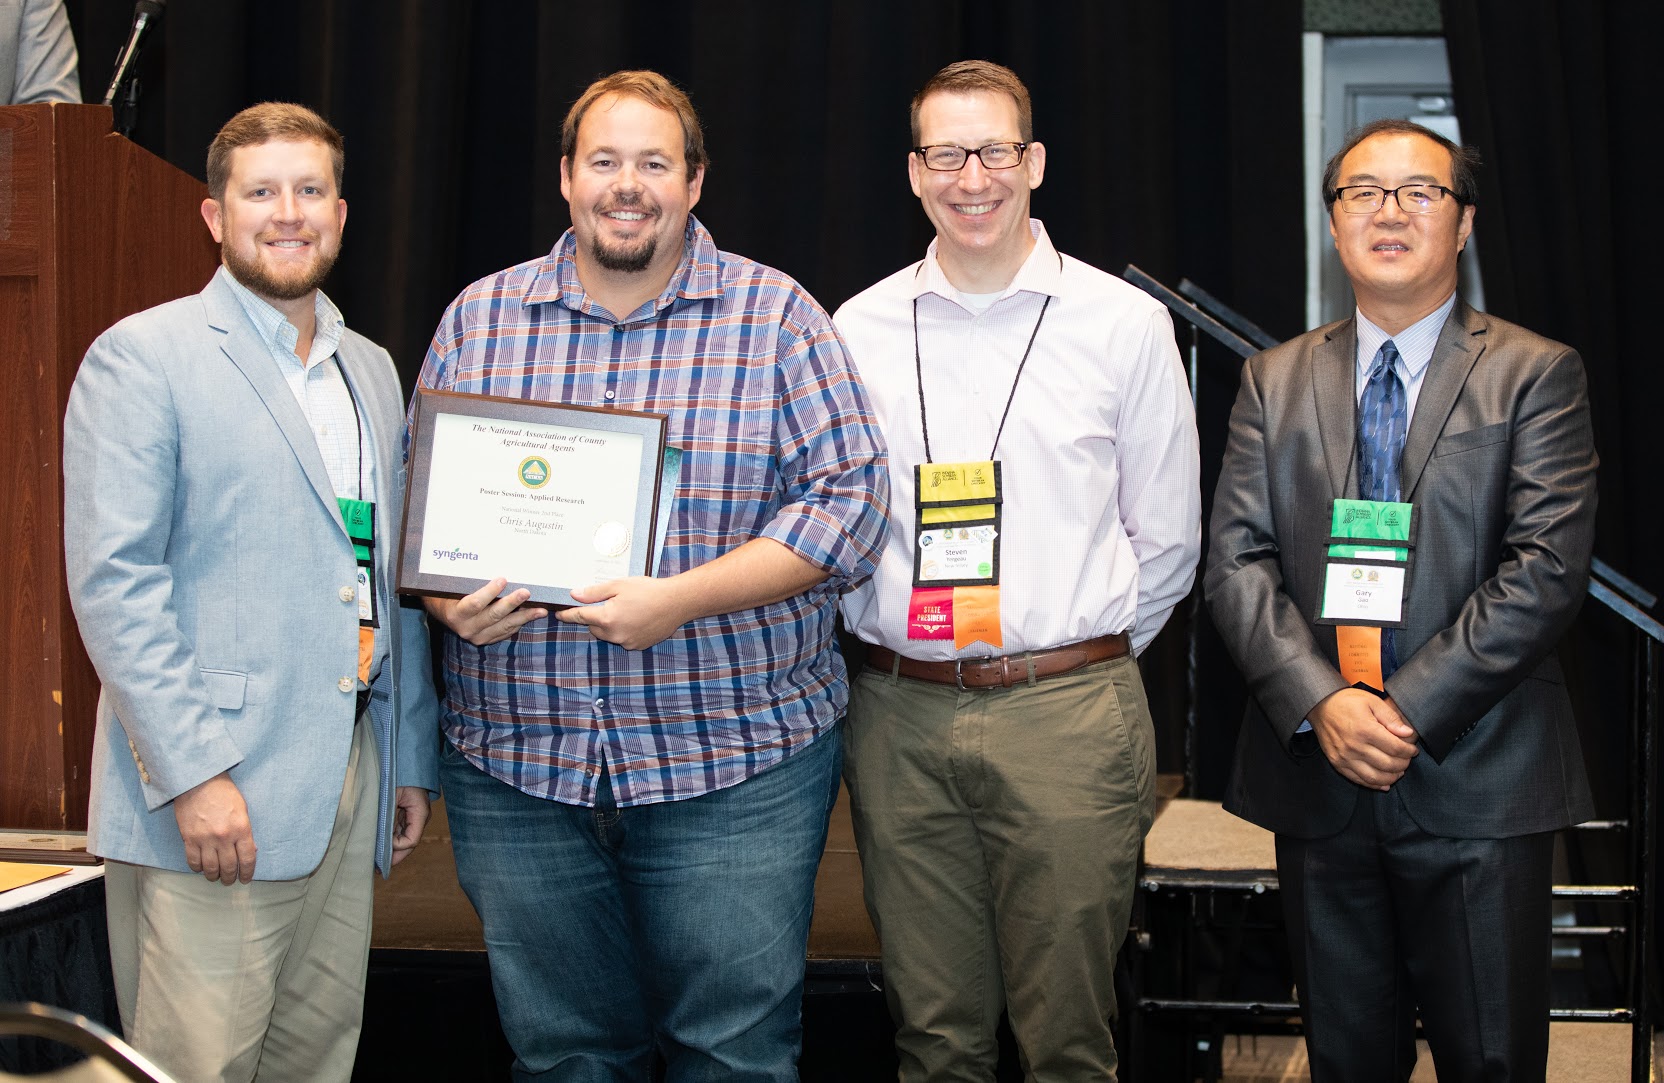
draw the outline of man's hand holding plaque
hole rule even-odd
[[[512,637],[526,623],[547,617],[549,610],[541,607],[522,608],[529,599],[531,593],[523,587],[503,594],[508,581],[500,577],[490,581],[477,591],[461,598],[454,598],[429,595],[422,600],[428,614],[474,646],[484,646]]]

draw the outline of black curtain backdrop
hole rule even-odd
[[[1662,280],[1651,236],[1653,193],[1649,184],[1664,101],[1657,74],[1659,44],[1664,41],[1664,6],[1633,1],[1594,4],[1565,0],[1442,0],[1456,107],[1465,139],[1482,153],[1476,230],[1489,311],[1578,348],[1587,366],[1600,467],[1597,554],[1653,592],[1664,592],[1657,553],[1664,520],[1659,483],[1658,412],[1664,397],[1664,379],[1653,338]],[[1589,600],[1562,650],[1601,817],[1623,817],[1633,748],[1628,723],[1632,685],[1630,628],[1597,602]],[[1614,882],[1626,869],[1620,838],[1595,836],[1567,849],[1574,868],[1598,882]],[[1580,911],[1580,922],[1628,920],[1620,907]]]
[[[409,386],[443,306],[472,279],[545,253],[568,223],[558,184],[559,124],[569,104],[594,77],[624,67],[655,67],[686,87],[701,113],[713,162],[698,212],[722,246],[787,270],[830,308],[921,253],[931,232],[906,184],[907,104],[918,85],[947,61],[980,56],[1009,64],[1030,84],[1050,170],[1033,203],[1061,249],[1115,273],[1131,261],[1170,284],[1187,275],[1280,337],[1303,330],[1300,15],[1298,0],[1177,0],[1162,4],[1069,0],[1015,4],[984,0],[649,3],[601,8],[534,0],[304,0],[282,5],[214,0],[175,0],[144,59],[137,141],[200,178],[208,140],[230,114],[261,99],[299,100],[327,115],[347,136],[349,223],[343,257],[328,288],[354,327],[389,347]],[[1444,0],[1444,21],[1462,130],[1483,155],[1478,223],[1489,310],[1580,348],[1589,369],[1602,467],[1599,554],[1656,592],[1664,583],[1652,557],[1663,529],[1654,440],[1664,381],[1644,325],[1662,283],[1647,240],[1647,172],[1662,104],[1650,54],[1664,37],[1664,7],[1555,0]],[[1603,815],[1618,815],[1628,755],[1626,629],[1591,603],[1566,654]],[[1235,668],[1201,615],[1201,732],[1196,751],[1203,797],[1222,792],[1244,695]],[[1166,770],[1181,770],[1188,606],[1183,606],[1144,660]],[[67,0],[89,98],[101,93],[130,20],[119,0]],[[1238,372],[1234,357],[1203,345],[1199,408],[1205,509],[1210,507]]]
[[[409,385],[444,305],[470,280],[546,252],[568,221],[558,185],[559,124],[569,104],[593,77],[624,67],[655,67],[686,87],[702,115],[713,161],[698,212],[721,244],[797,276],[829,308],[922,253],[931,231],[906,183],[907,105],[915,88],[947,61],[978,56],[1010,64],[1030,85],[1050,170],[1033,204],[1061,249],[1115,273],[1131,261],[1170,284],[1187,275],[1279,337],[1304,330],[1299,0],[1034,0],[874,0],[577,5],[535,0],[293,0],[175,0],[140,69],[144,90],[136,140],[199,178],[208,140],[234,111],[263,99],[299,100],[328,116],[347,136],[349,222],[343,258],[328,288],[354,327],[388,346]],[[1664,38],[1664,5],[1573,0],[1442,0],[1455,94],[1464,134],[1482,153],[1478,226],[1489,310],[1579,348],[1589,369],[1601,466],[1600,555],[1657,592],[1664,584],[1654,556],[1663,532],[1656,441],[1664,381],[1647,326],[1660,291],[1649,172],[1662,109],[1654,55]],[[1625,626],[1590,602],[1564,653],[1603,816],[1621,816],[1627,766],[1628,640]],[[1200,795],[1221,794],[1245,694],[1233,665],[1202,615]],[[1188,610],[1184,605],[1144,660],[1164,770],[1181,770]],[[101,94],[130,18],[126,0],[67,0],[89,98]],[[1205,509],[1210,507],[1238,372],[1234,357],[1203,347],[1199,413]],[[1571,851],[1572,875],[1606,883],[1621,872],[1619,848],[1595,842]]]
[[[1664,379],[1652,340],[1662,276],[1644,224],[1651,216],[1648,178],[1664,96],[1657,81],[1656,52],[1664,36],[1664,8],[1649,3],[1589,4],[1557,0],[1444,0],[1445,24],[1457,107],[1465,138],[1483,155],[1476,229],[1489,310],[1576,347],[1587,365],[1600,466],[1597,554],[1656,593],[1664,589],[1656,555],[1664,518],[1659,496],[1658,407],[1664,399]],[[1631,743],[1624,721],[1630,693],[1628,629],[1596,602],[1588,602],[1567,650],[1584,738],[1605,815],[1620,816]]]
[[[1444,0],[1445,25],[1457,107],[1464,135],[1483,155],[1476,227],[1489,310],[1579,349],[1589,372],[1600,467],[1599,554],[1655,592],[1664,588],[1654,556],[1664,525],[1658,482],[1658,405],[1664,397],[1664,373],[1656,362],[1655,309],[1664,280],[1648,234],[1653,192],[1649,181],[1664,102],[1657,71],[1658,52],[1664,41],[1664,6],[1639,2],[1592,4],[1570,0]]]
[[[907,106],[915,89],[946,62],[975,56],[1011,65],[1033,90],[1036,137],[1048,145],[1048,174],[1033,203],[1060,249],[1114,273],[1132,261],[1169,284],[1186,275],[1280,336],[1302,330],[1304,270],[1301,182],[1300,4],[1295,0],[1214,0],[1000,3],[989,0],[871,0],[583,5],[525,0],[300,0],[287,4],[175,0],[140,69],[144,88],[135,140],[199,178],[211,136],[234,111],[267,98],[303,102],[329,117],[347,137],[346,195],[350,209],[342,259],[327,288],[353,327],[389,347],[409,386],[443,308],[470,280],[547,252],[568,221],[558,182],[560,123],[569,104],[594,77],[625,67],[654,67],[685,87],[701,114],[712,159],[698,213],[721,246],[786,270],[829,308],[921,254],[932,233],[906,182]],[[1234,669],[1215,638],[1204,636],[1204,793],[1221,790],[1243,702]],[[1185,663],[1184,607],[1144,661],[1167,770],[1179,770]],[[128,5],[110,0],[68,0],[88,96],[101,95],[129,21]],[[1210,504],[1237,379],[1235,358],[1204,353],[1200,419],[1204,492]]]

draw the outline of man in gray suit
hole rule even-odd
[[[437,718],[421,610],[401,607],[390,588],[393,537],[402,504],[402,394],[388,353],[349,330],[319,287],[336,257],[344,220],[341,136],[310,109],[267,103],[237,114],[210,145],[204,219],[222,249],[223,266],[202,292],[124,319],[94,342],[78,372],[65,419],[66,556],[70,593],[86,647],[102,681],[94,753],[88,849],[106,858],[111,953],[123,1026],[130,1041],[183,1080],[347,1080],[352,1072],[362,1008],[375,864],[385,872],[418,842],[436,786]]]
[[[1418,1008],[1441,1080],[1542,1079],[1547,1057],[1551,833],[1593,815],[1579,744],[1555,648],[1585,594],[1594,526],[1596,465],[1582,362],[1572,349],[1470,308],[1456,295],[1458,255],[1473,229],[1473,155],[1414,123],[1384,120],[1357,131],[1329,164],[1323,183],[1334,241],[1357,298],[1355,318],[1320,328],[1250,359],[1244,369],[1215,505],[1205,586],[1212,613],[1252,692],[1225,807],[1277,833],[1278,870],[1314,1080],[1405,1080],[1414,1066],[1414,1021]]]
[[[0,104],[80,103],[81,95],[78,74],[78,53],[62,0],[0,0]]]

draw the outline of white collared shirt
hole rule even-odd
[[[282,312],[244,286],[222,266],[220,270],[238,297],[311,428],[336,496],[374,500],[374,472],[370,433],[363,427],[339,364],[328,364],[335,356],[345,332],[343,316],[321,290],[315,292],[315,332],[307,360],[303,363],[295,352],[299,331]]]
[[[1200,546],[1199,456],[1193,408],[1168,313],[1161,304],[1125,282],[1055,250],[1039,220],[1030,220],[1035,247],[1008,287],[981,311],[949,282],[937,261],[934,241],[922,262],[902,269],[848,301],[834,316],[868,391],[891,453],[891,531],[875,576],[842,600],[846,624],[859,638],[916,659],[943,660],[1020,653],[1127,631],[1137,652],[1147,646],[1192,585]],[[1025,350],[1047,297],[1052,298],[1021,374],[994,457],[1001,462],[1004,503],[1000,561],[1001,648],[976,643],[956,652],[952,640],[908,640],[906,630],[913,578],[915,467],[926,460],[914,352],[913,306],[915,299],[931,457],[940,462],[987,460]]]
[[[1357,343],[1355,400],[1360,403],[1374,359],[1382,344],[1391,339],[1401,357],[1395,368],[1406,390],[1407,396],[1406,425],[1413,416],[1420,392],[1442,329],[1454,307],[1456,296],[1454,291],[1440,307],[1396,335],[1391,335],[1371,322],[1359,309],[1355,321]]]

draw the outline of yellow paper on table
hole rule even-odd
[[[70,871],[70,867],[66,866],[24,863],[0,862],[0,892],[30,885]]]

